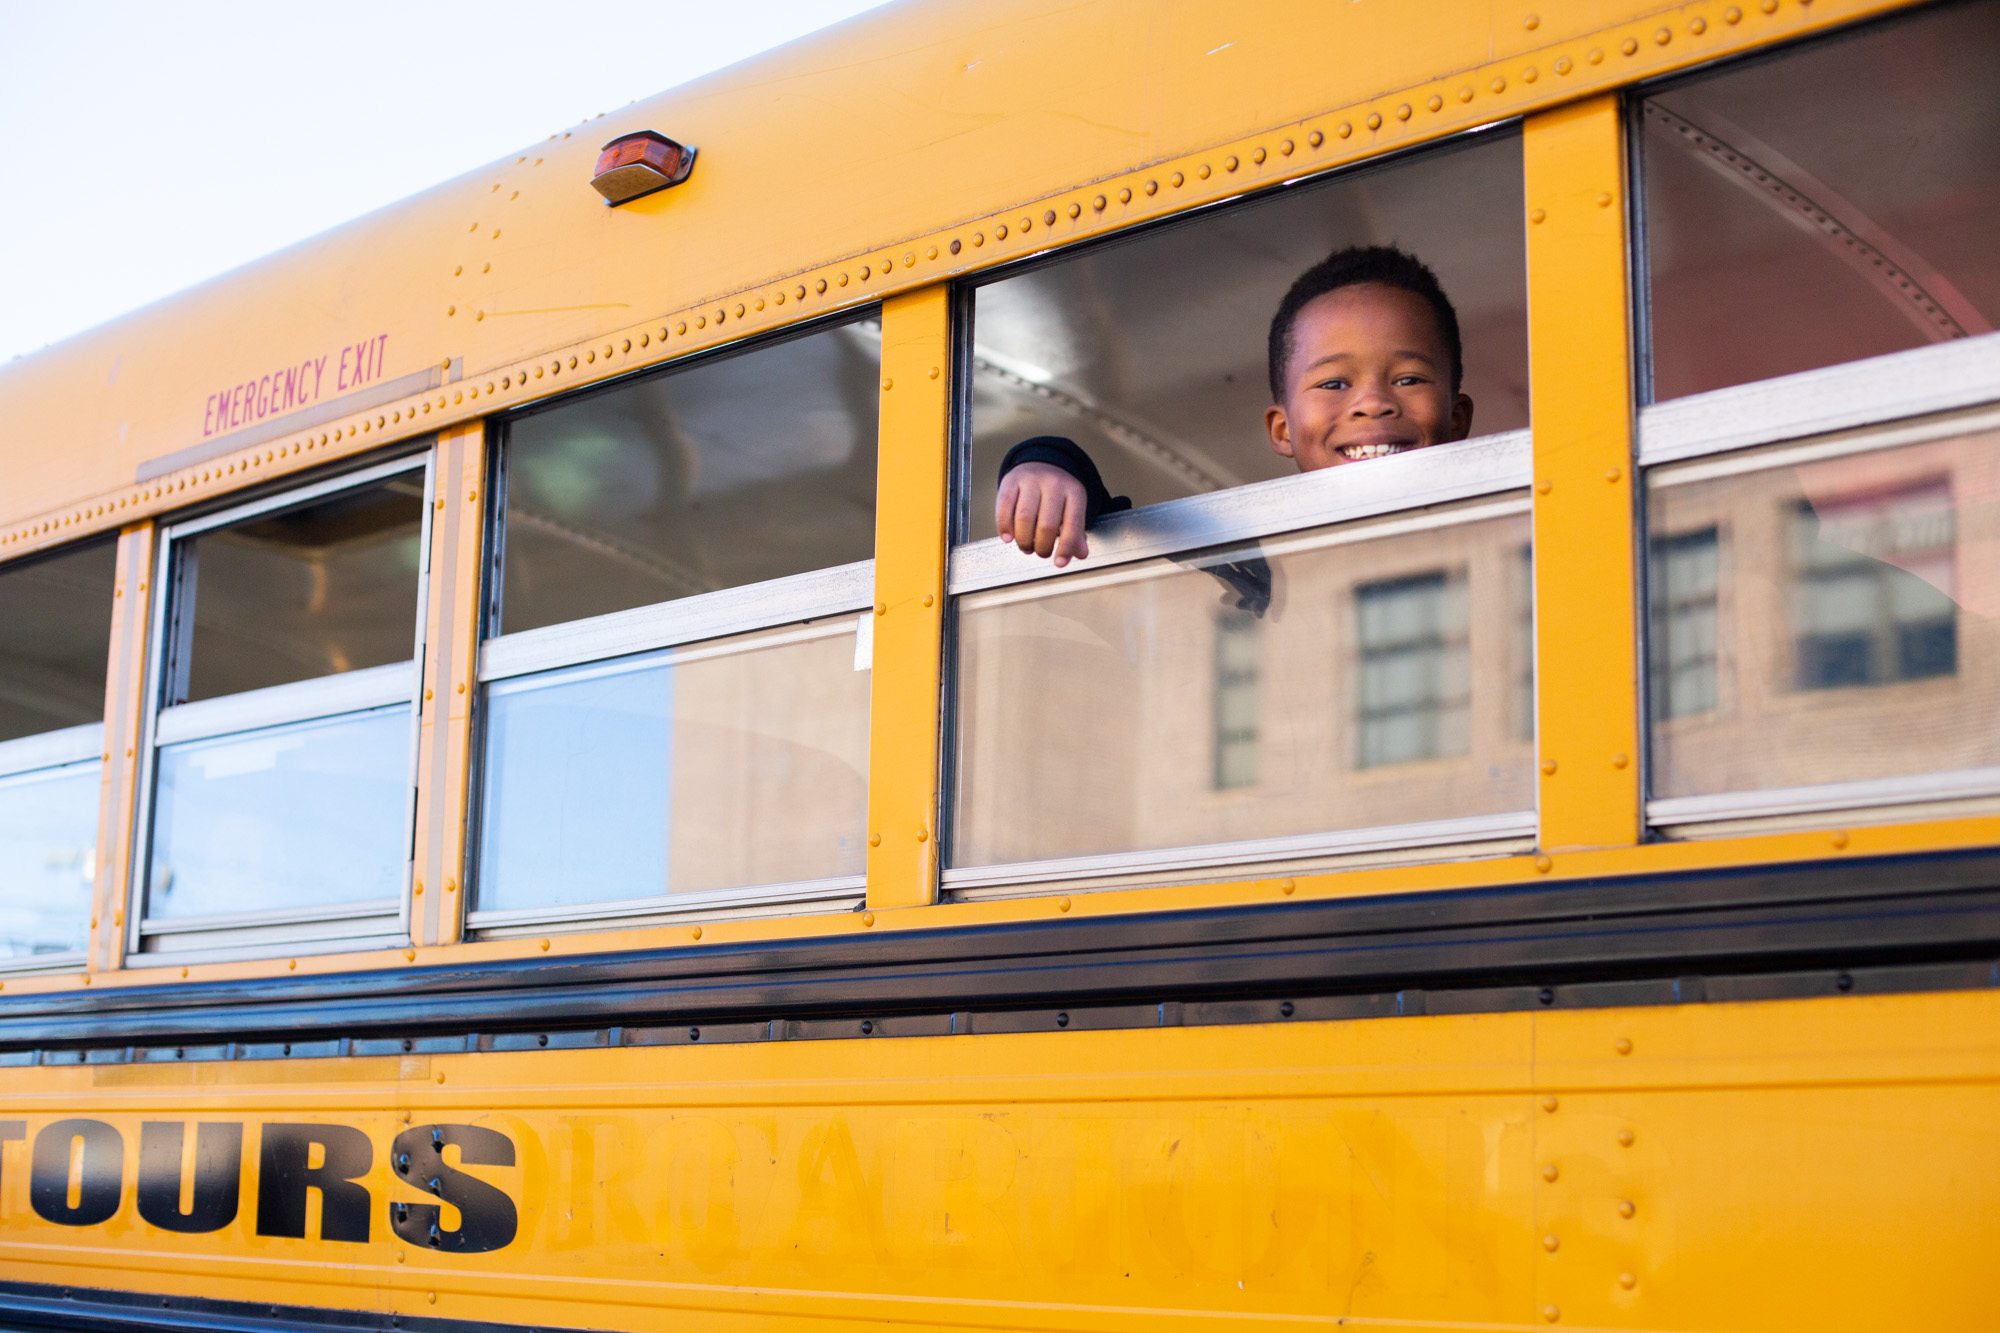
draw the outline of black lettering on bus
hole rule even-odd
[[[31,1160],[30,1201],[35,1212],[48,1221],[67,1226],[92,1226],[106,1221],[116,1213],[122,1200],[123,1138],[113,1125],[91,1119],[73,1118],[55,1122],[38,1131]],[[77,1203],[70,1205],[73,1160],[75,1165]],[[74,1149],[80,1139],[81,1153]]]
[[[256,1231],[259,1235],[305,1238],[308,1190],[319,1189],[322,1201],[320,1239],[364,1243],[369,1240],[371,1205],[368,1189],[356,1181],[372,1167],[372,1145],[363,1131],[342,1125],[281,1123],[262,1126]],[[309,1165],[314,1144],[324,1150],[321,1166]]]
[[[392,1144],[391,1163],[397,1175],[418,1189],[456,1207],[460,1214],[460,1228],[448,1232],[441,1227],[442,1208],[434,1204],[390,1204],[391,1229],[408,1243],[456,1253],[476,1253],[500,1249],[515,1240],[518,1224],[514,1202],[504,1191],[444,1163],[443,1148],[456,1144],[461,1164],[511,1166],[516,1162],[515,1148],[508,1136],[487,1128],[458,1124],[413,1126],[399,1134]]]
[[[146,1222],[168,1231],[193,1234],[216,1232],[234,1221],[239,1209],[243,1128],[242,1123],[200,1123],[196,1128],[191,1206],[185,1214],[180,1209],[185,1122],[143,1122],[136,1193],[137,1211]]]

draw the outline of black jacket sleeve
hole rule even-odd
[[[1004,480],[1007,473],[1020,464],[1032,462],[1046,463],[1067,472],[1084,485],[1087,497],[1086,526],[1093,524],[1104,514],[1118,512],[1132,508],[1129,497],[1110,495],[1095,465],[1086,452],[1072,440],[1055,436],[1040,436],[1018,443],[1009,450],[1000,464],[999,477]]]

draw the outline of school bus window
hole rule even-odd
[[[864,882],[870,641],[875,464],[881,325],[868,317],[647,378],[510,422],[500,456],[505,478],[494,630],[482,658],[484,755],[472,929],[490,934],[556,922],[708,910],[768,910],[858,896]]]
[[[2000,54],[2000,7],[1971,3],[1945,6],[1697,77],[1643,99],[1641,147],[1648,254],[1652,397],[1658,401],[1988,333],[2000,317],[2000,267],[1992,263],[1993,218],[2000,213],[2000,84],[1991,75]]]
[[[397,939],[409,845],[420,589],[425,560],[427,463],[419,456],[170,528],[163,546],[156,695],[149,726],[153,780],[144,805],[143,911],[136,934],[141,952],[174,956],[319,941],[322,948]]]
[[[507,427],[502,569],[496,633],[509,634],[869,559],[873,553],[876,418],[880,357],[880,322],[869,319],[655,377],[517,419]]]
[[[965,594],[959,600],[957,766],[950,884],[970,890],[1016,881],[1115,873],[1125,853],[1242,860],[1337,855],[1378,847],[1524,836],[1533,829],[1533,745],[1512,726],[1520,639],[1511,614],[1528,526],[1525,500],[1508,496],[1428,514],[1414,530],[1392,519],[1319,527],[1264,541]],[[1260,567],[1270,591],[1266,604],[1218,609],[1219,566]]]
[[[1528,425],[1521,166],[1518,136],[1498,132],[1421,158],[1332,178],[975,288],[970,448],[962,540],[990,535],[1001,463],[1018,443],[1045,435],[1072,440],[1098,469],[1108,491],[1138,506],[1296,473],[1310,464],[1277,453],[1266,429],[1271,318],[1300,274],[1344,248],[1394,244],[1434,271],[1462,332],[1462,391],[1474,406],[1471,428],[1484,435]],[[1432,334],[1419,314],[1419,335]]]
[[[1528,545],[1524,246],[1519,137],[1503,130],[1404,161],[1310,184],[984,283],[972,292],[970,432],[950,585],[956,599],[955,769],[944,885],[961,895],[1210,864],[1324,860],[1411,846],[1506,845],[1532,835],[1534,803]],[[1062,500],[1051,526],[1048,487],[1076,486],[1088,528]]]
[[[2000,417],[1988,410],[1653,469],[1648,512],[1655,529],[1651,600],[1654,818],[1676,826],[1753,811],[1896,807],[1919,801],[1992,800],[2000,791],[2000,531]]]
[[[79,963],[86,945],[96,857],[104,706],[115,580],[115,544],[103,542],[36,560],[0,566],[0,970]]]
[[[1649,821],[1672,836],[1736,829],[1982,811],[2000,803],[2000,672],[1992,592],[1996,375],[1990,350],[2000,309],[2000,270],[1991,262],[1990,219],[2000,207],[2000,93],[1989,73],[2000,54],[2000,8],[1948,3],[1685,78],[1637,100],[1652,404],[1639,417],[1648,534]]]

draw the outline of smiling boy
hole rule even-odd
[[[1268,352],[1272,404],[1264,413],[1270,447],[1305,471],[1315,471],[1469,437],[1474,404],[1460,389],[1463,376],[1461,339],[1455,310],[1429,266],[1393,245],[1340,249],[1298,277],[1272,319]],[[1057,568],[1089,554],[1085,528],[1102,514],[1129,506],[1109,494],[1090,459],[1078,445],[1058,437],[1041,437],[1014,446],[1003,461],[995,517],[1000,538],[1027,553],[1053,558]]]

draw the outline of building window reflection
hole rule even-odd
[[[1217,615],[1215,645],[1215,743],[1214,786],[1217,791],[1253,787],[1258,781],[1259,725],[1258,622],[1250,611],[1230,609]]]
[[[1718,528],[1710,526],[1693,531],[1656,538],[1651,543],[1652,640],[1651,703],[1654,717],[1663,720],[1714,711],[1717,701],[1717,630],[1719,574]]]
[[[1357,640],[1359,658],[1358,767],[1369,768],[1468,754],[1470,739],[1469,625],[1464,572],[1432,571],[1358,586],[1355,592]]]
[[[1948,591],[1953,588],[1956,523],[1949,487],[1940,483],[1888,494],[1815,504],[1800,500],[1791,513],[1798,593],[1794,601],[1796,682],[1800,690],[1824,690],[1877,685],[1956,675],[1958,654],[1957,607]]]

